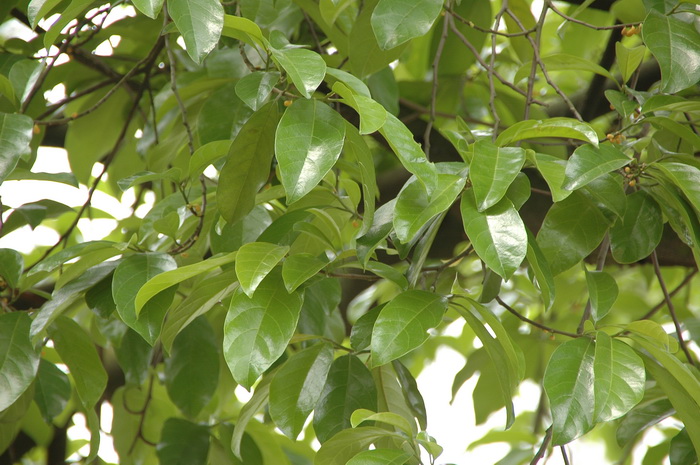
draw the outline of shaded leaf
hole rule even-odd
[[[24,266],[24,260],[22,255],[18,252],[12,249],[0,248],[0,278],[4,279],[5,282],[9,288],[13,289],[18,287],[19,280],[22,274]]]
[[[31,320],[25,312],[12,312],[0,315],[0,412],[6,409],[15,403],[31,384],[36,376],[39,365],[39,356],[35,350],[30,339],[30,330]]]
[[[371,16],[371,24],[380,48],[386,50],[393,48],[417,37],[424,35],[429,31],[442,9],[443,2],[439,0],[416,0],[408,4],[400,0],[379,0],[379,1]]]
[[[45,421],[49,423],[63,411],[71,397],[72,390],[70,382],[66,374],[61,371],[56,365],[46,360],[42,359],[39,364],[35,385],[34,398]]]
[[[241,78],[236,84],[235,91],[239,98],[255,112],[264,105],[273,89],[280,79],[280,73],[276,72],[264,72],[256,71]]]
[[[33,120],[29,117],[25,115],[0,113],[0,185],[14,169],[21,156],[29,153],[30,149],[29,145],[32,138]]]
[[[610,235],[612,254],[616,261],[624,264],[637,262],[649,256],[661,241],[663,230],[663,221],[661,209],[653,197],[644,191],[640,190],[627,196],[627,206],[624,216],[610,229]]]
[[[186,465],[206,465],[210,439],[209,428],[205,425],[196,424],[184,419],[176,418],[168,418],[163,425],[161,437],[156,447],[156,452],[161,464]]]
[[[591,271],[585,270],[586,280],[588,286],[589,296],[591,307],[591,316],[595,322],[601,320],[609,311],[612,306],[615,302],[618,296],[618,287],[614,278],[606,272],[602,271]]]
[[[630,159],[615,146],[609,143],[605,143],[597,147],[589,145],[583,145],[577,148],[567,162],[565,172],[565,178],[561,188],[568,190],[575,190],[584,186],[597,178],[617,169],[621,168],[629,163]]]

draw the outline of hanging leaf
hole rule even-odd
[[[264,72],[256,71],[240,79],[236,84],[235,91],[239,98],[255,112],[264,105],[273,89],[280,79],[280,74],[277,72]]]
[[[474,145],[474,154],[470,166],[469,177],[471,181],[478,211],[482,212],[499,202],[505,195],[509,187],[520,171],[525,161],[525,151],[521,148],[501,148],[486,140],[479,140]]]
[[[25,312],[12,312],[0,315],[0,411],[3,411],[15,403],[31,384],[35,377],[39,366],[39,357],[34,348],[29,336],[31,320]]]
[[[0,185],[10,175],[16,166],[21,156],[30,152],[29,144],[32,138],[33,120],[29,117],[25,115],[0,113]]]
[[[611,228],[610,233],[612,255],[618,263],[633,263],[648,257],[658,245],[661,240],[663,231],[663,222],[661,209],[653,197],[644,191],[640,190],[627,196],[627,206],[624,216]]]
[[[531,139],[552,138],[570,138],[583,141],[588,142],[597,147],[598,145],[598,137],[595,131],[589,124],[570,118],[557,117],[544,120],[529,120],[521,121],[513,125],[501,132],[496,141],[496,145],[501,146],[508,145],[521,140]]]
[[[429,31],[442,9],[443,4],[442,0],[416,0],[409,5],[400,0],[380,0],[372,13],[371,20],[372,27],[380,48],[386,50],[396,47],[416,37],[422,36]]]
[[[195,1],[185,0],[168,0],[168,12],[182,35],[189,55],[195,62],[200,63],[214,49],[220,38],[224,22],[224,10],[219,1],[215,0],[199,0]]]
[[[208,426],[193,423],[187,420],[178,418],[168,418],[163,425],[161,437],[156,447],[156,452],[161,464],[186,465],[205,465],[207,462],[207,457],[209,450],[210,434]]]
[[[262,242],[254,242],[243,245],[238,251],[235,269],[242,289],[248,297],[252,297],[257,287],[263,280],[283,258],[289,250],[289,247]]]
[[[597,147],[589,145],[583,145],[576,149],[573,154],[569,159],[566,165],[564,182],[561,187],[567,190],[575,190],[584,186],[597,178],[620,168],[630,163],[630,159],[615,146],[609,143],[605,143]]]
[[[588,287],[592,318],[596,322],[602,319],[608,312],[617,299],[619,290],[615,280],[609,273],[602,271],[591,271],[585,270],[586,280]]]
[[[295,48],[287,48],[280,50],[272,48],[272,55],[278,61],[280,65],[287,73],[289,77],[303,97],[310,99],[313,92],[316,90],[323,80],[326,72],[326,64],[322,57],[317,53],[310,50]]]

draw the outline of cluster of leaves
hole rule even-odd
[[[694,2],[620,0],[611,6],[558,5],[546,0],[534,15],[529,1],[387,0],[166,0],[96,1],[4,0],[0,14],[0,181],[36,180],[88,186],[87,201],[78,209],[50,199],[4,208],[1,235],[23,227],[51,226],[61,240],[26,255],[0,248],[0,449],[8,458],[40,461],[51,454],[76,412],[84,413],[91,436],[86,462],[98,458],[101,404],[109,401],[114,411],[110,433],[121,463],[413,464],[437,461],[442,449],[427,432],[427,413],[414,376],[441,345],[458,347],[468,360],[454,380],[453,393],[478,372],[474,413],[478,423],[504,408],[508,432],[495,431],[472,443],[507,442],[511,449],[502,463],[538,462],[547,452],[589,433],[604,435],[611,457],[628,464],[644,432],[656,427],[667,439],[644,453],[646,463],[695,464],[700,446],[700,380],[693,351],[700,326],[688,298],[700,252],[700,134],[700,38]],[[101,241],[81,240],[80,218],[113,218],[91,204],[96,191],[118,199],[133,191],[132,213]],[[31,172],[40,145],[63,145],[72,173]],[[525,378],[542,386],[543,394],[534,411],[515,412],[512,399]],[[466,323],[459,338],[433,337],[454,320]],[[232,394],[237,384],[254,393],[244,404]],[[611,108],[595,109],[603,92]],[[145,215],[138,213],[149,198],[156,199]],[[666,241],[676,253],[663,256]],[[19,38],[14,30],[35,31]],[[70,453],[84,445],[74,440]]]

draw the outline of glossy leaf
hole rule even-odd
[[[373,12],[371,18],[372,27],[380,48],[384,50],[388,50],[427,33],[437,18],[442,8],[443,1],[437,0],[417,0],[408,5],[400,0],[380,0]]]
[[[365,409],[358,409],[351,415],[351,424],[353,428],[358,426],[365,422],[377,422],[396,427],[400,430],[409,435],[413,435],[413,429],[408,421],[400,415],[393,412],[378,412],[380,413]]]
[[[578,56],[564,53],[559,53],[541,57],[541,61],[548,72],[561,70],[566,71],[574,71],[591,72],[607,78],[612,81],[616,81],[609,71],[596,63]],[[532,66],[532,62],[527,62],[520,67],[516,73],[513,81],[517,82],[529,76]],[[539,68],[537,71],[542,72]]]
[[[535,238],[529,230],[527,232],[528,240],[528,244],[526,256],[528,267],[531,270],[541,294],[542,299],[545,305],[545,310],[549,310],[554,303],[555,295],[555,282],[550,267]]]
[[[71,397],[72,390],[70,382],[66,374],[61,371],[56,365],[46,360],[42,359],[39,364],[35,385],[34,399],[45,421],[49,423],[63,411]]]
[[[653,165],[654,169],[659,171],[681,190],[690,203],[696,210],[700,211],[700,169],[689,164],[674,162],[665,162],[661,163],[657,163]]]
[[[289,256],[284,262],[282,266],[282,275],[287,291],[292,292],[305,282],[322,270],[328,263],[310,254],[303,253]]]
[[[323,80],[326,72],[326,64],[322,57],[316,52],[309,50],[297,48],[287,48],[280,50],[272,48],[272,55],[280,64],[303,97],[310,99],[313,92],[316,90]]]
[[[598,137],[595,131],[589,124],[569,118],[559,117],[542,120],[529,120],[521,121],[513,125],[501,132],[496,141],[497,146],[505,146],[521,140],[548,138],[570,138],[587,142],[597,147],[598,145]]]
[[[336,359],[332,364],[329,372],[320,398],[315,408],[313,425],[318,439],[322,444],[344,429],[350,427],[350,417],[355,410],[362,408],[376,411],[377,397],[376,388],[371,373],[363,363],[354,355],[349,354]],[[316,461],[320,460],[324,455],[320,453],[316,456]]]
[[[608,228],[608,223],[605,217],[593,202],[577,192],[575,192],[565,200],[557,203],[548,211],[537,237],[537,241],[555,276],[560,273],[570,268],[590,254],[601,242]]]
[[[277,372],[270,385],[270,414],[278,428],[294,441],[301,431],[308,416],[314,408],[319,400],[325,385],[329,370],[333,361],[333,350],[331,346],[323,342],[312,346],[296,354],[286,361]]]
[[[598,331],[596,335],[594,368],[595,378],[594,392],[595,396],[595,410],[594,417],[596,422],[603,422],[612,420],[623,416],[642,400],[644,394],[646,377],[643,362],[631,347],[623,342],[612,338],[602,331]]]
[[[348,461],[346,465],[404,465],[412,456],[410,453],[394,449],[375,449],[361,452]]]
[[[279,165],[281,180],[287,194],[288,203],[293,203],[305,195],[318,184],[333,166],[338,159],[343,146],[346,128],[343,118],[326,104],[313,99],[297,101],[286,110],[279,124],[275,137],[275,151]]]
[[[101,397],[107,385],[107,374],[94,345],[89,336],[77,322],[62,316],[55,321],[49,333],[57,352],[70,371],[79,397],[86,409],[92,409]]]
[[[333,85],[333,91],[342,97],[345,103],[357,111],[360,116],[360,126],[359,130],[360,134],[370,134],[375,132],[381,128],[385,122],[387,113],[382,105],[368,97],[355,93],[342,83],[337,83]]]
[[[550,402],[553,420],[553,427],[552,443],[556,445],[565,444],[588,432],[594,426],[595,418],[594,371],[595,345],[592,339],[583,337],[567,341],[559,346],[554,352],[548,363],[544,376],[544,387]]]
[[[469,177],[471,181],[478,211],[482,212],[498,203],[505,195],[507,190],[520,171],[525,161],[525,150],[519,147],[507,148],[501,148],[486,140],[479,140],[474,145],[474,154],[470,166]]]
[[[613,256],[618,263],[633,263],[648,257],[661,241],[663,230],[662,210],[652,196],[641,190],[631,194],[627,198],[627,207],[624,215],[610,230],[611,247]]]
[[[223,28],[224,20],[224,9],[217,0],[198,0],[193,2],[188,0],[168,0],[168,12],[182,35],[189,55],[195,62],[201,63],[208,53],[212,51],[218,42]]]
[[[477,254],[489,268],[505,279],[509,279],[525,258],[527,251],[527,234],[522,220],[510,201],[506,198],[483,212],[479,212],[472,192],[467,190],[462,197],[460,207],[464,228]]]
[[[616,60],[620,71],[622,75],[622,82],[626,83],[642,62],[646,49],[644,46],[638,46],[631,49],[624,46],[621,41],[615,44],[616,56]]]
[[[3,411],[15,403],[31,384],[36,376],[39,365],[39,356],[34,348],[29,335],[31,320],[25,312],[12,312],[0,315],[0,411]]]
[[[249,423],[253,418],[255,414],[268,404],[270,387],[271,376],[262,379],[257,385],[249,401],[241,408],[240,413],[235,425],[231,438],[231,449],[236,457],[242,457],[242,442],[246,428]]]
[[[216,391],[219,375],[219,350],[217,339],[211,326],[204,317],[199,317],[180,332],[174,341],[170,353],[170,357],[166,359],[165,368],[165,383],[169,396],[178,408],[189,417],[195,417],[209,402]]]
[[[224,14],[224,25],[222,33],[223,36],[234,38],[255,47],[267,48],[267,42],[263,35],[259,26],[254,22],[247,18],[228,14]]]
[[[301,311],[302,297],[296,293],[288,293],[279,275],[272,274],[261,282],[252,298],[238,290],[231,301],[224,328],[224,357],[235,380],[248,389],[264,371],[268,368],[281,356],[293,334]]]
[[[220,140],[207,143],[197,149],[190,159],[189,164],[188,175],[190,179],[195,179],[199,177],[207,167],[214,163],[228,154],[232,142],[228,140]]]
[[[134,6],[140,11],[147,16],[153,19],[156,19],[160,13],[164,2],[164,0],[133,0]]]
[[[273,89],[280,79],[280,74],[277,72],[262,72],[256,71],[240,79],[236,84],[235,91],[239,98],[255,112],[264,105]]]
[[[124,322],[142,336],[149,344],[153,345],[160,334],[165,314],[173,299],[176,288],[172,287],[160,292],[143,306],[139,315],[136,314],[135,299],[141,287],[158,274],[176,269],[178,265],[170,255],[154,253],[132,255],[123,260],[116,268],[112,282],[112,293],[119,314]]]
[[[257,287],[282,259],[288,251],[289,247],[263,242],[252,242],[242,246],[237,253],[237,257],[235,268],[242,290],[248,297],[252,297]]]
[[[417,177],[424,185],[429,196],[437,187],[438,182],[437,175],[437,171],[434,165],[428,161],[426,156],[422,149],[414,140],[413,135],[403,123],[397,118],[391,114],[387,114],[387,118],[383,126],[380,131],[389,144],[396,155],[406,169]]]
[[[404,186],[397,197],[394,209],[393,224],[396,235],[401,241],[407,243],[416,239],[433,218],[449,208],[463,189],[466,181],[463,176],[448,174],[438,174],[438,186],[430,197],[423,186],[414,176]]]
[[[398,437],[384,428],[367,426],[351,429],[347,429],[342,431],[324,443],[323,443],[314,460],[314,465],[346,465],[350,459],[369,447],[373,443],[388,438]]]
[[[693,24],[687,23],[671,15],[667,16],[652,8],[644,21],[642,32],[643,41],[660,64],[662,79],[662,92],[672,93],[677,92],[697,83],[700,79],[700,34]]]
[[[590,271],[586,270],[585,274],[587,283],[591,308],[591,316],[595,322],[601,320],[608,312],[617,299],[619,291],[616,281],[611,275],[604,271]]]
[[[631,410],[620,422],[616,434],[616,438],[619,445],[623,446],[627,444],[643,431],[675,413],[675,410],[668,398],[664,397],[659,399],[654,399],[650,401],[643,401]]]
[[[446,308],[446,301],[438,295],[418,290],[409,290],[396,297],[382,309],[373,327],[371,345],[371,366],[380,366],[400,357],[420,346],[429,338],[427,331],[439,325]]]
[[[163,272],[150,279],[139,289],[134,301],[135,308],[137,316],[140,314],[141,310],[150,300],[161,292],[169,288],[198,275],[203,274],[223,265],[233,262],[236,258],[237,252],[216,256],[210,258],[194,264]]]
[[[17,288],[24,266],[24,259],[20,253],[12,249],[0,248],[0,276],[10,288]]]
[[[176,418],[168,418],[164,424],[160,440],[156,447],[157,455],[161,464],[188,465],[206,465],[208,456],[210,437],[209,427],[205,425],[196,424],[184,419]]]
[[[549,187],[554,202],[560,202],[570,195],[571,191],[566,190],[561,187],[565,179],[566,161],[559,158],[544,154],[536,153],[535,160],[537,168]]]
[[[0,113],[0,185],[14,169],[21,156],[29,153],[30,149],[29,145],[32,138],[33,120],[29,117],[25,115]]]
[[[346,138],[344,146],[344,155],[359,167],[362,191],[363,203],[363,219],[360,234],[366,234],[373,225],[375,212],[375,201],[379,194],[373,156],[367,144],[354,126],[346,121]]]
[[[584,186],[597,178],[620,168],[630,163],[630,159],[613,144],[607,143],[596,147],[589,145],[583,145],[576,149],[566,164],[565,177],[562,188],[568,190],[575,190]]]
[[[140,335],[130,328],[128,328],[122,337],[118,347],[115,347],[115,354],[119,365],[124,373],[125,381],[127,385],[140,386],[145,382],[148,376],[153,353],[153,349]]]
[[[426,430],[427,426],[427,413],[425,403],[422,395],[418,389],[417,382],[411,372],[399,361],[395,360],[392,365],[399,381],[406,400],[414,416],[417,420],[422,430]]]

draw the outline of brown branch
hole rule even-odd
[[[448,34],[449,21],[446,15],[443,21],[443,25],[441,34],[435,55],[432,65],[432,86],[431,93],[430,110],[428,122],[424,132],[424,151],[428,160],[430,155],[430,137],[436,116],[436,106],[438,86],[438,79],[439,65],[442,55],[444,47]]]
[[[498,26],[498,22],[495,29],[484,28],[477,25],[471,21],[464,18],[453,10],[452,8],[446,6],[445,9],[447,11],[459,21],[468,26],[478,31],[485,33],[506,37],[520,37],[528,34],[534,32],[535,28],[529,29],[529,30],[516,33],[505,33],[497,30]]]
[[[640,23],[635,23],[617,24],[610,26],[596,26],[592,24],[588,23],[565,14],[557,8],[554,4],[552,0],[545,0],[545,4],[553,11],[558,15],[570,22],[584,26],[591,29],[598,30],[609,30],[620,29],[636,25]]]
[[[693,269],[682,281],[676,288],[669,293],[669,297],[673,297],[681,291],[686,285],[690,283],[692,279],[697,273],[699,269]],[[649,319],[666,305],[667,301],[665,296],[661,301],[640,318],[640,320]]]
[[[689,350],[682,334],[682,329],[675,310],[675,307],[672,301],[661,272],[656,251],[655,249],[651,255],[654,271],[664,296],[665,302],[667,306],[675,327],[680,347],[683,351],[688,361],[691,365],[696,366],[696,363]]]
[[[562,335],[573,338],[581,337],[581,335],[568,332],[549,327],[543,324],[530,319],[521,314],[514,309],[503,301],[499,296],[496,296],[497,303],[519,319],[537,328],[549,333]]]
[[[552,437],[552,425],[546,431],[541,445],[536,454],[530,463],[530,465],[535,465],[543,458],[545,454]]]

